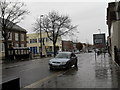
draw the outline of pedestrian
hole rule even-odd
[[[106,49],[103,49],[104,56],[105,58],[106,50]]]

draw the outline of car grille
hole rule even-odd
[[[54,62],[52,63],[60,64],[60,62]]]

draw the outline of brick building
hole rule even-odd
[[[72,43],[72,41],[62,41],[62,51],[74,51],[73,41]]]
[[[26,47],[27,46],[26,39],[26,35],[27,31],[21,27],[17,25],[16,25],[9,31],[11,31],[10,36],[8,40],[8,49],[10,46],[15,47]],[[1,26],[0,27],[0,57],[4,56],[4,38],[2,37]]]

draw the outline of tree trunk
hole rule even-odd
[[[54,58],[56,55],[56,44],[57,43],[53,42],[54,54]]]
[[[8,58],[8,40],[6,38],[4,43],[5,49],[5,60],[9,59]]]

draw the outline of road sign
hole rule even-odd
[[[93,34],[93,41],[96,48],[104,48],[106,43],[105,36],[105,34],[103,33],[101,34]]]

